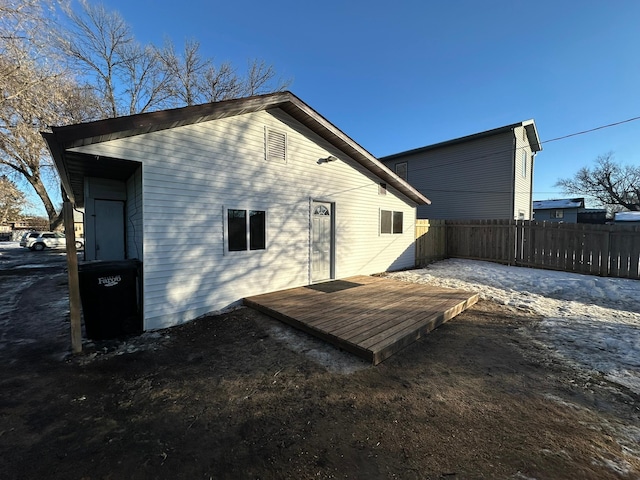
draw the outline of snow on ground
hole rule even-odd
[[[624,386],[640,395],[640,281],[627,279],[607,278],[520,267],[512,267],[486,262],[456,259],[450,259],[429,265],[427,268],[393,273],[391,277],[401,280],[477,292],[483,298],[537,314],[544,318],[535,333],[536,338],[554,350],[558,354],[583,367],[600,372],[609,380]]]

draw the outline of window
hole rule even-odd
[[[395,173],[401,178],[406,181],[408,172],[407,162],[401,162],[403,163],[399,163],[395,164]]]
[[[560,219],[564,217],[564,211],[562,210],[554,210],[552,213],[551,218],[553,218]]]
[[[227,229],[228,251],[262,250],[266,249],[266,212],[258,210],[227,209]]]
[[[267,161],[279,163],[286,163],[287,158],[286,154],[287,148],[287,139],[285,133],[269,129],[270,128],[265,127],[265,158]]]
[[[518,220],[524,220],[525,218],[525,214],[524,210],[519,210],[518,213]]]
[[[386,195],[387,193],[387,184],[385,183],[379,183],[378,194],[381,195]]]
[[[380,217],[380,234],[403,234],[403,212],[397,212],[385,210],[381,210]]]
[[[523,178],[526,178],[527,174],[527,155],[526,151],[523,150],[522,153],[522,167],[521,174]]]

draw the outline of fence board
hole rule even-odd
[[[595,275],[640,279],[640,226],[576,224],[514,220],[417,220],[416,225],[416,265],[423,265],[439,259],[451,257],[491,261],[501,263]]]
[[[446,234],[446,226],[444,220],[416,220],[416,241],[415,245],[416,265],[423,266],[427,264],[447,257],[446,245],[447,241]]]

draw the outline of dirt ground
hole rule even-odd
[[[6,253],[0,274],[0,479],[309,479],[313,478],[388,479],[509,479],[640,479],[640,439],[633,436],[640,424],[640,397],[596,375],[573,366],[533,339],[539,318],[485,300],[375,368],[245,307],[221,316],[203,318],[178,327],[117,342],[87,343],[83,356],[68,357],[68,311],[64,265],[59,254]],[[36,268],[18,268],[27,261]]]

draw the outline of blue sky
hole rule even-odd
[[[117,11],[129,22],[139,42],[161,44],[166,36],[180,46],[187,37],[200,41],[204,54],[243,68],[249,58],[259,58],[274,66],[279,75],[292,81],[289,89],[369,151],[378,157],[534,118],[542,141],[640,116],[640,27],[640,2],[636,0],[543,0],[533,1],[501,0],[402,0],[392,1],[366,0],[307,2],[303,1],[201,0],[104,0],[106,8]],[[640,165],[640,120],[545,145],[536,158],[534,176],[534,200],[563,197],[553,186],[559,177],[570,177],[582,166],[591,164],[596,156],[612,151],[621,162]]]

